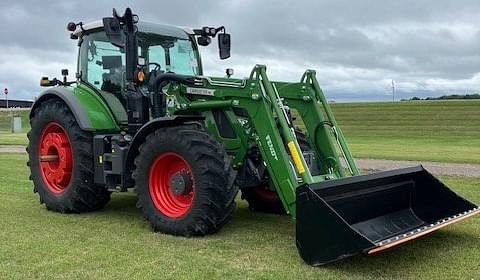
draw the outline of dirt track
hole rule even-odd
[[[26,152],[26,148],[25,146],[15,145],[0,145],[0,153],[24,153]]]
[[[436,175],[464,176],[467,177],[480,177],[480,165],[470,164],[445,163],[443,162],[428,162],[406,161],[391,160],[369,159],[356,159],[356,162],[359,168],[368,171],[378,171],[389,170],[413,166],[422,164],[427,170]],[[0,145],[0,153],[25,153],[25,147],[16,145]]]

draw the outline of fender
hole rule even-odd
[[[127,183],[127,187],[133,186],[133,181],[131,177],[134,167],[134,159],[138,154],[140,145],[144,142],[147,135],[160,128],[180,125],[188,123],[203,121],[205,119],[203,116],[187,115],[173,115],[175,116],[157,118],[150,121],[140,128],[134,136],[130,145],[125,163],[124,169],[126,173]]]
[[[30,118],[32,118],[37,107],[42,103],[52,98],[59,98],[70,108],[77,122],[82,130],[91,131],[103,130],[104,131],[119,131],[120,129],[115,119],[110,110],[103,100],[90,90],[84,86],[79,85],[75,87],[70,87],[58,86],[50,88],[41,93],[39,97],[35,102],[30,113]]]

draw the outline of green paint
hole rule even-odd
[[[83,84],[79,84],[79,85],[73,88],[73,93],[82,106],[86,112],[90,122],[92,128],[96,130],[103,130],[118,131],[119,127],[116,122],[115,119],[110,110],[103,100],[95,93],[95,91]]]

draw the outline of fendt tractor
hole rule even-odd
[[[90,24],[70,22],[67,26],[71,39],[78,41],[79,50],[76,80],[67,81],[68,70],[62,70],[63,79],[43,77],[39,83],[47,88],[34,103],[30,116],[31,130],[28,134],[29,164],[35,191],[48,210],[66,213],[79,213],[101,209],[109,200],[112,192],[124,192],[134,187],[138,197],[137,204],[155,232],[184,236],[200,236],[215,233],[229,221],[236,207],[235,201],[239,189],[252,210],[289,214],[296,222],[296,244],[301,257],[310,265],[320,265],[360,253],[373,254],[393,247],[479,213],[479,208],[456,194],[421,166],[360,176],[347,144],[322,91],[313,70],[307,70],[297,83],[269,81],[264,65],[256,65],[247,79],[234,79],[229,68],[225,77],[204,77],[198,46],[206,46],[217,38],[220,60],[230,57],[231,38],[224,27],[188,29],[143,22],[127,8],[122,17],[113,11],[113,16]],[[342,167],[340,158],[345,158],[346,168]]]

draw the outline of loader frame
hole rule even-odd
[[[200,77],[203,83],[199,86],[180,85],[166,92],[167,96],[174,99],[169,111],[170,115],[200,113],[204,116],[207,130],[218,139],[233,156],[232,164],[236,169],[244,163],[248,141],[254,140],[257,144],[270,176],[286,210],[291,216],[295,217],[296,188],[304,184],[311,184],[346,176],[338,155],[337,148],[345,158],[351,175],[358,175],[359,173],[342,132],[336,121],[316,78],[315,70],[307,70],[298,83],[272,82],[268,79],[265,65],[256,65],[247,79],[240,80]],[[309,143],[316,153],[317,165],[322,174],[312,176],[294,133],[295,124],[293,123],[288,111],[293,109],[297,111],[304,123]],[[235,137],[222,137],[212,112],[212,108],[222,110],[235,133]],[[248,114],[248,118],[239,121],[234,108],[245,110]]]

